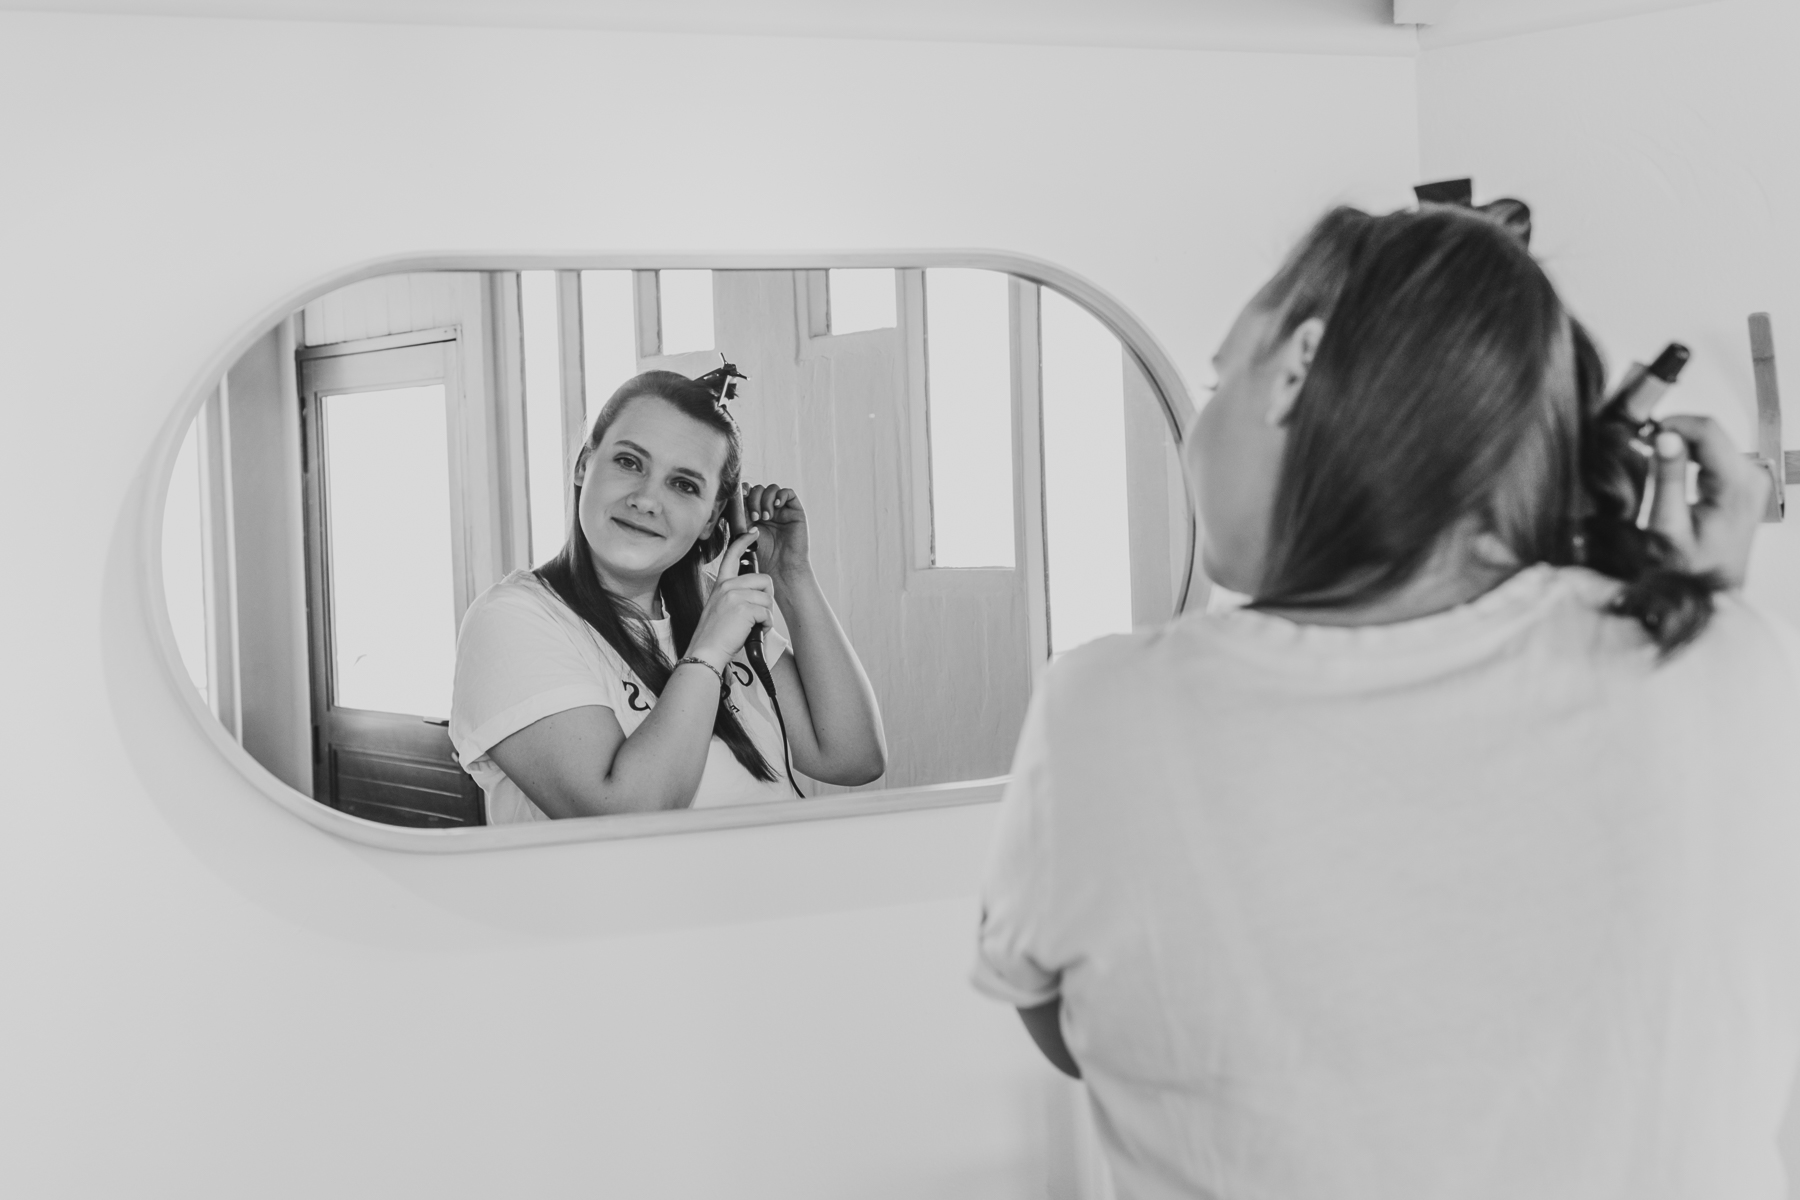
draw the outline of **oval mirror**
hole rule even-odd
[[[996,796],[1037,674],[1056,654],[1096,637],[1163,621],[1183,605],[1192,575],[1193,521],[1174,448],[1188,403],[1167,361],[1129,317],[1085,285],[1038,263],[946,256],[872,266],[867,256],[752,268],[611,259],[406,266],[330,287],[263,331],[201,396],[169,472],[162,550],[163,587],[180,668],[223,733],[279,784],[283,802],[334,831],[391,846],[440,849],[643,833],[971,802]],[[868,681],[886,742],[874,776],[808,777],[784,739],[777,754],[792,776],[755,794],[700,790],[671,810],[573,821],[524,821],[501,803],[491,746],[557,708],[526,684],[457,729],[474,667],[458,668],[458,635],[472,606],[495,587],[527,588],[582,528],[573,475],[603,404],[624,382],[650,370],[702,378],[728,362],[740,376],[726,405],[740,432],[742,481],[791,488],[804,512],[810,572]],[[654,705],[656,691],[626,668],[610,699],[622,735]],[[767,716],[760,682],[740,658],[725,666],[725,705]],[[777,608],[769,647],[793,646],[792,615]]]

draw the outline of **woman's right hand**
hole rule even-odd
[[[1648,525],[1670,538],[1685,559],[1689,571],[1716,573],[1731,589],[1743,586],[1755,532],[1766,509],[1771,482],[1767,470],[1741,453],[1718,423],[1707,417],[1683,415],[1664,418],[1655,444],[1656,486]],[[1688,468],[1690,452],[1700,467],[1697,502],[1688,504]]]
[[[738,575],[743,554],[755,544],[760,532],[754,529],[733,540],[724,555],[719,578],[705,604],[687,652],[722,668],[744,644],[754,627],[771,624],[774,606],[773,578],[765,574]]]

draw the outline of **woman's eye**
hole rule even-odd
[[[691,495],[699,495],[699,488],[691,481],[686,479],[679,479],[675,481],[675,486],[679,489]]]
[[[633,456],[626,454],[619,454],[614,457],[613,462],[623,468],[629,470],[635,470],[638,466],[637,461]]]

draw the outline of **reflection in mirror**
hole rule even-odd
[[[392,825],[444,828],[485,824],[492,802],[458,762],[450,739],[458,629],[478,596],[559,554],[574,522],[572,475],[595,418],[620,384],[649,369],[698,377],[728,359],[746,376],[729,408],[741,431],[743,481],[793,488],[805,510],[812,574],[870,682],[887,740],[884,772],[859,786],[796,776],[805,797],[987,780],[1005,772],[1035,677],[1052,657],[1096,637],[1166,620],[1184,581],[1190,524],[1166,409],[1134,357],[1090,311],[1052,290],[1004,273],[951,266],[769,270],[514,270],[414,272],[363,280],[318,297],[259,339],[206,397],[175,460],[164,516],[163,571],[175,641],[194,685],[229,734],[281,781],[339,811]],[[772,655],[793,636],[792,613],[776,610]]]
[[[321,542],[323,574],[332,581],[330,674],[336,704],[347,708],[448,717],[454,660],[453,583],[444,384],[319,395],[321,492],[328,499],[331,527]]]
[[[827,271],[828,331],[834,335],[897,327],[894,273],[891,269],[835,268]]]
[[[929,442],[931,566],[939,568],[1013,568],[1015,562],[1011,344],[1009,279],[997,273],[970,269],[927,269],[924,282],[926,358],[925,419]]]

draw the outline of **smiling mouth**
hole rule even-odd
[[[663,535],[653,530],[629,522],[615,516],[611,518],[614,523],[634,533],[644,536],[661,538]]]

